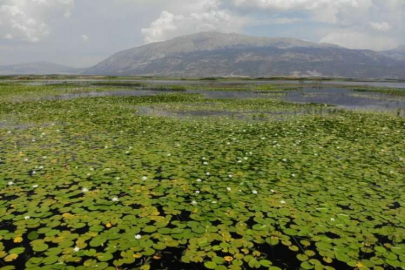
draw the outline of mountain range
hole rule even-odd
[[[33,62],[29,63],[10,65],[4,65],[0,66],[0,75],[33,75],[54,74],[77,74],[83,71],[83,69],[79,69],[53,63],[47,62]]]
[[[82,70],[50,64],[27,65],[0,67],[0,74],[7,72],[14,74],[42,74],[46,73],[125,76],[197,77],[236,77],[240,76],[257,77],[277,77],[282,76],[355,78],[362,79],[376,78],[405,79],[405,45],[389,51],[355,50],[346,48],[331,44],[322,44],[289,38],[254,37],[237,34],[228,34],[213,32],[204,32],[197,34],[179,37],[167,41],[154,43],[118,52],[95,66]]]
[[[403,45],[395,49],[383,52],[384,55],[391,58],[396,60],[400,60],[405,61],[405,45]]]
[[[85,70],[85,74],[100,75],[114,75],[125,76],[136,75],[182,77],[238,76],[261,77],[288,76],[314,76],[360,78],[405,78],[405,51],[403,47],[391,51],[379,52],[368,50],[353,50],[330,44],[321,44],[288,38],[276,38],[254,37],[236,34],[227,34],[212,32],[207,32],[177,38],[168,41],[150,44],[119,52],[91,68]]]

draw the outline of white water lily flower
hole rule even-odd
[[[83,193],[87,193],[89,190],[87,188],[83,188],[82,191]]]
[[[143,176],[142,179],[142,180],[146,181],[144,180],[147,180],[147,176]]]
[[[36,174],[36,171],[33,171],[32,173],[33,175]]]
[[[210,176],[210,172],[207,172],[206,175],[209,176]]]
[[[170,157],[171,155],[172,154],[168,153],[167,156]]]
[[[120,180],[120,177],[117,177],[114,179],[119,180]]]
[[[194,199],[191,203],[193,205],[197,205],[197,203]]]
[[[29,220],[30,218],[30,216],[25,216],[24,218],[25,220]]]
[[[204,165],[208,165],[210,163],[206,162],[203,162]]]
[[[229,187],[226,188],[228,189],[226,190],[231,191],[231,188]]]
[[[143,237],[139,234],[137,234],[135,237],[135,239],[139,240]]]
[[[282,204],[284,204],[287,203],[283,200],[279,202]]]
[[[336,220],[333,218],[331,218],[332,223],[334,221]]]
[[[36,184],[31,187],[36,188],[40,185]]]
[[[248,157],[244,157],[244,160],[248,160]]]
[[[39,169],[43,169],[45,167],[41,166],[40,165]]]
[[[251,192],[254,194],[258,194],[258,191],[254,190]]]
[[[113,202],[118,202],[120,200],[116,197],[115,197],[113,198],[112,199]]]
[[[275,193],[275,190],[271,190],[272,193]]]
[[[10,181],[11,182],[8,182],[9,187],[10,186],[14,185],[14,182]]]
[[[75,247],[73,250],[75,251],[73,252],[79,252],[80,250],[80,248],[79,247]]]
[[[90,172],[89,174],[88,172],[87,177],[91,176]]]
[[[30,160],[27,158],[25,158],[24,161],[27,162]]]
[[[229,174],[229,178],[232,178],[234,176],[231,174]]]
[[[217,204],[217,201],[212,201],[213,204]]]
[[[293,177],[297,176],[295,174],[291,174],[292,178]]]
[[[287,158],[286,160],[284,157],[283,162],[287,162]]]
[[[200,191],[196,190],[198,191],[195,191],[196,194],[200,194]]]
[[[43,156],[43,159],[47,159],[47,156]]]
[[[195,180],[198,182],[202,182],[202,180],[200,179]]]

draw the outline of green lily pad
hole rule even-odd
[[[98,254],[97,259],[102,262],[108,261],[113,259],[113,255],[110,253],[103,253],[99,255]]]

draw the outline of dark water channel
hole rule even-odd
[[[126,84],[143,83],[157,85],[180,85],[184,86],[191,85],[201,85],[214,84],[219,86],[224,85],[266,85],[270,84],[279,85],[301,85],[305,86],[312,85],[321,85],[325,87],[336,87],[355,86],[357,87],[362,86],[405,89],[405,82],[364,81],[340,81],[326,80],[322,81],[312,80],[237,80],[239,79],[222,81],[220,80],[171,80],[152,80],[154,79],[146,80],[113,80],[113,81],[98,79],[91,80],[81,79],[72,79],[70,80],[47,80],[26,82],[29,85],[52,85],[73,84],[88,85],[107,82],[114,84]]]
[[[45,97],[49,100],[66,100],[78,98],[93,97],[104,97],[117,96],[121,97],[140,96],[154,96],[158,95],[179,93],[184,94],[199,94],[208,99],[248,99],[259,98],[264,99],[269,98],[282,100],[287,102],[300,103],[310,103],[334,105],[340,108],[356,110],[397,111],[395,110],[405,111],[405,96],[399,96],[376,93],[377,92],[356,92],[346,88],[340,88],[332,87],[324,88],[304,87],[298,90],[279,92],[235,91],[220,91],[198,90],[175,91],[169,90],[148,90],[144,89],[134,90],[120,90],[99,92],[76,93]]]
[[[289,102],[300,103],[310,103],[334,105],[343,108],[357,110],[369,110],[386,111],[405,110],[405,96],[400,96],[381,94],[373,92],[357,92],[344,88],[304,88],[299,91],[288,91],[282,100]]]

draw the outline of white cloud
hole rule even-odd
[[[192,12],[183,14],[174,14],[167,11],[163,11],[160,17],[151,24],[149,28],[142,29],[145,43],[151,43],[166,40],[180,35],[184,35],[198,32],[209,31],[232,32],[237,32],[241,30],[246,21],[245,19],[237,16],[228,10],[219,7],[220,2],[213,0],[200,0],[195,3],[196,10]]]
[[[363,49],[384,50],[396,48],[399,45],[395,38],[388,37],[388,36],[368,34],[369,33],[360,32],[349,30],[340,30],[331,33],[322,38],[320,42],[326,43],[330,43],[339,45],[347,48],[354,49]]]
[[[14,38],[31,42],[37,42],[50,33],[50,28],[47,21],[54,17],[60,17],[61,14],[65,17],[69,17],[74,4],[74,0],[2,0],[0,4],[0,16],[1,20],[0,25],[0,35],[6,33],[12,35]]]
[[[385,49],[395,47],[400,39],[401,28],[403,31],[405,24],[404,16],[405,10],[405,0],[294,0],[233,0],[235,7],[239,10],[250,10],[250,12],[266,12],[269,14],[277,14],[281,16],[289,14],[302,14],[304,21],[320,23],[329,27],[329,32],[320,40],[323,42],[333,43],[350,48]]]
[[[89,37],[87,35],[83,34],[81,37],[83,42],[88,42],[89,41]]]
[[[297,10],[312,10],[325,7],[326,6],[337,6],[341,4],[346,4],[353,5],[357,6],[359,1],[353,0],[234,0],[235,5],[241,7],[258,7],[264,9],[290,10],[294,9]]]
[[[370,22],[371,27],[376,30],[381,31],[388,31],[392,29],[393,28],[389,23],[385,22],[377,23],[379,22]]]
[[[274,0],[194,0],[191,5],[187,0],[173,0],[173,10],[166,6],[166,10],[147,28],[142,29],[145,43],[167,40],[176,36],[204,31],[240,32],[247,25],[256,27],[261,25],[294,24],[301,22],[313,22],[327,26],[330,30],[322,40],[335,41],[339,44],[357,48],[364,45],[368,48],[377,48],[390,47],[394,44],[399,32],[404,28],[405,0]],[[349,36],[354,37],[354,33],[359,33],[361,37],[372,37],[376,32],[385,32],[384,38],[372,38],[376,44],[363,43],[358,37],[351,41],[344,41],[344,38]]]

